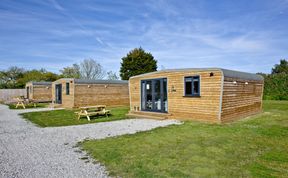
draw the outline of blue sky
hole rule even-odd
[[[0,69],[5,69],[10,66],[14,65],[28,69],[35,69],[45,68],[50,71],[57,72],[62,68],[79,62],[86,58],[91,58],[95,59],[104,66],[105,70],[119,71],[121,59],[132,49],[139,46],[152,53],[157,60],[159,69],[163,68],[212,67],[219,67],[250,72],[270,72],[272,66],[277,63],[283,58],[288,58],[288,0],[223,0],[219,1],[207,0],[126,0],[120,1],[112,0],[1,0],[0,5]]]

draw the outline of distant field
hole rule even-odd
[[[264,101],[264,113],[235,123],[221,125],[196,122],[186,122],[182,125],[156,129],[151,131],[100,140],[91,140],[85,141],[80,144],[92,157],[104,164],[112,176],[131,177],[288,177],[288,101]]]

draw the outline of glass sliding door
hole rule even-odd
[[[167,79],[163,79],[163,108],[164,112],[168,112],[168,105],[167,90]]]
[[[163,101],[162,103],[161,93],[162,95],[161,90],[161,80],[155,80],[153,81],[154,85],[153,87],[154,91],[154,103],[153,101],[154,106],[153,108],[157,111],[161,111],[162,109],[162,105]]]
[[[146,108],[146,82],[141,82],[141,108],[142,110],[146,110],[147,106]]]
[[[27,98],[30,99],[29,94],[29,87],[26,88]]]
[[[62,84],[56,84],[55,87],[55,102],[58,104],[62,104]]]
[[[141,83],[141,110],[148,111],[163,112],[167,112],[167,79],[153,79],[149,80],[142,80]]]
[[[146,101],[145,102],[146,108],[147,110],[151,110],[153,109],[152,102],[152,98],[153,100],[152,95],[152,81],[146,81],[145,90]]]

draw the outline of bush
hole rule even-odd
[[[265,75],[264,77],[265,81],[264,88],[264,95],[263,99],[268,100],[288,100],[288,74],[282,73],[278,74],[273,74]]]

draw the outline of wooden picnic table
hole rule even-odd
[[[16,97],[17,101],[16,108],[18,108],[18,106],[22,106],[24,110],[26,108],[24,103],[26,102],[26,98],[23,96],[18,96],[20,97]]]
[[[33,105],[36,109],[37,105],[38,104],[43,102],[47,102],[48,101],[38,100],[30,99],[26,98],[23,96],[18,96],[20,97],[16,97],[17,101],[16,108],[19,108],[17,107],[22,106],[24,110],[25,109],[27,108],[24,106],[29,104],[29,103],[33,104]]]
[[[78,115],[78,121],[82,115],[83,116],[87,117],[88,121],[90,121],[90,116],[101,115],[106,115],[107,118],[110,113],[110,110],[106,110],[106,105],[94,105],[96,106],[91,106],[79,107],[80,111],[75,113]]]

